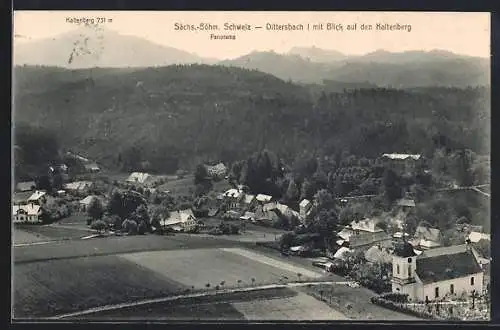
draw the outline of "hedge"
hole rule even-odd
[[[395,311],[400,312],[420,318],[425,319],[435,319],[439,320],[446,319],[433,314],[426,311],[417,311],[413,309],[406,307],[405,303],[392,301],[384,298],[392,298],[400,301],[407,298],[407,295],[397,294],[393,293],[390,293],[379,296],[375,296],[370,299],[372,303]],[[460,320],[460,318],[456,317],[445,318],[450,321],[456,320]]]

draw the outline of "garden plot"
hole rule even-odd
[[[304,293],[300,293],[293,297],[289,297],[285,298],[268,300],[258,300],[246,302],[237,302],[232,304],[238,311],[244,315],[245,319],[250,320],[293,320],[297,321],[304,320],[347,320],[348,318],[341,313],[331,308],[322,302]]]
[[[174,281],[196,289],[212,288],[219,284],[222,288],[277,283],[284,275],[293,281],[298,279],[297,273],[302,273],[302,279],[323,277],[318,273],[249,251],[241,249],[192,249],[188,250],[145,252],[121,255],[121,257],[150,269]]]

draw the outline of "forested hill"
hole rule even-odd
[[[147,164],[148,170],[166,172],[173,171],[180,167],[193,167],[201,161],[214,160],[230,161],[247,158],[249,154],[266,147],[276,152],[285,159],[292,159],[305,149],[330,154],[347,151],[369,157],[385,152],[431,152],[439,146],[466,147],[480,153],[488,151],[484,141],[489,140],[489,91],[484,88],[455,89],[431,88],[414,91],[394,90],[372,88],[342,92],[323,92],[317,87],[301,86],[283,81],[269,74],[237,68],[199,65],[140,69],[89,69],[73,71],[58,68],[40,67],[16,67],[14,74],[16,135],[23,134],[22,126],[27,124],[53,130],[62,148],[79,151],[110,166],[127,170],[138,170]]]

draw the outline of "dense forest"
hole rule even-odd
[[[477,154],[487,154],[489,150],[489,89],[480,87],[462,89],[429,87],[409,90],[374,88],[333,91],[307,85],[297,85],[257,71],[207,65],[177,65],[175,66],[141,69],[102,69],[72,70],[44,67],[16,67],[14,75],[16,144],[21,151],[30,147],[22,142],[31,134],[22,134],[24,124],[51,131],[58,147],[81,152],[111,168],[127,171],[144,169],[153,172],[169,173],[181,168],[193,170],[198,163],[209,161],[235,162],[265,148],[275,151],[284,162],[291,162],[304,150],[326,155],[345,153],[372,158],[386,152],[419,153],[429,156],[442,149],[467,149]],[[31,160],[23,160],[25,164],[30,164]]]

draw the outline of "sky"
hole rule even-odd
[[[436,49],[446,50],[459,54],[484,57],[490,57],[490,13],[389,12],[214,12],[159,11],[155,12],[107,11],[15,11],[13,18],[14,44],[56,37],[79,27],[78,24],[68,22],[66,18],[93,18],[96,23],[98,17],[104,18],[104,26],[121,34],[138,36],[155,43],[188,51],[206,57],[221,59],[234,58],[255,51],[267,51],[272,50],[279,53],[286,53],[293,47],[315,47],[334,50],[350,55],[360,55],[382,49],[393,52],[416,50],[430,51]],[[220,31],[182,31],[174,29],[175,23],[199,26],[201,22],[219,26]],[[267,24],[303,24],[305,31],[274,31],[265,29]],[[223,30],[224,23],[246,24],[263,27],[250,31],[231,32]],[[378,23],[387,24],[411,25],[411,30],[383,31],[375,29]],[[237,40],[210,40],[210,34],[219,35],[235,35]],[[328,23],[337,26],[342,25],[343,31],[326,30]],[[324,29],[320,31],[307,30],[307,24],[312,30],[312,24],[322,24]],[[372,31],[361,30],[361,24],[372,25]],[[357,30],[348,31],[346,27],[355,25]]]

